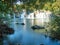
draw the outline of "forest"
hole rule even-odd
[[[17,0],[4,0],[0,1],[0,11],[2,12],[6,12],[7,14],[10,10],[11,13],[12,7],[14,11],[14,6],[16,10],[19,10],[24,9],[32,11],[37,10],[48,10],[53,12],[54,14],[59,15],[60,13],[59,14],[60,10],[60,6],[59,3],[60,5],[60,0],[19,0],[24,3],[20,5],[14,5],[14,2],[15,4]],[[17,9],[17,7],[18,7],[18,8]]]

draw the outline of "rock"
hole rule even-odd
[[[18,44],[16,45],[20,45],[22,44]]]
[[[0,27],[9,27],[5,24],[1,24]]]
[[[45,44],[41,44],[39,45],[43,45]]]
[[[5,34],[14,34],[14,32],[13,28],[6,28]]]
[[[17,18],[19,18],[19,16],[14,16]]]
[[[23,23],[21,23],[21,25],[26,25]]]
[[[17,23],[19,22],[15,23],[17,24],[26,25],[23,23]]]
[[[6,29],[7,28],[9,27],[5,24],[1,24],[0,27],[0,31],[2,31]]]
[[[16,24],[21,24],[17,22]]]
[[[1,32],[0,33],[0,41],[3,37],[3,36]]]
[[[6,25],[7,24],[0,24],[0,45],[3,45],[3,41],[5,37],[6,39],[6,36],[14,33],[14,30]]]
[[[1,24],[3,25],[0,25],[0,34],[13,34],[14,33],[14,29],[9,27],[5,24]]]
[[[45,28],[40,26],[36,25],[31,27],[33,29],[43,29]]]

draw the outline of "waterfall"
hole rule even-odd
[[[21,15],[21,19],[24,19],[26,15],[26,11],[24,9]]]

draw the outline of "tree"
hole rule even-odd
[[[50,34],[51,32],[50,36],[54,38],[60,39],[60,23],[59,25],[60,21],[60,16],[58,15],[57,17],[55,14],[54,19],[55,20],[51,20],[54,22],[50,22],[49,29],[50,27]]]
[[[59,6],[60,2],[56,1],[56,2],[52,4],[53,12],[54,13],[56,14],[54,15],[59,15],[60,13],[59,14],[60,10],[60,4]]]

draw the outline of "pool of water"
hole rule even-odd
[[[32,29],[31,30],[31,26],[36,25],[44,26],[45,22],[44,24],[41,20],[32,20],[28,19],[27,21],[27,19],[23,19],[22,21],[22,19],[18,19],[17,22],[21,23],[24,22],[25,24],[26,25],[16,24],[13,22],[12,21],[10,27],[14,28],[15,32],[14,34],[10,35],[7,36],[7,40],[4,41],[4,45],[10,45],[8,44],[13,45],[18,45],[16,44],[20,45],[18,44],[23,45],[38,45],[42,44],[47,45],[60,45],[60,41],[55,39],[53,40],[49,37],[44,35],[43,33],[39,33]],[[39,31],[38,29],[37,31]],[[43,30],[42,29],[42,31],[43,31]]]

